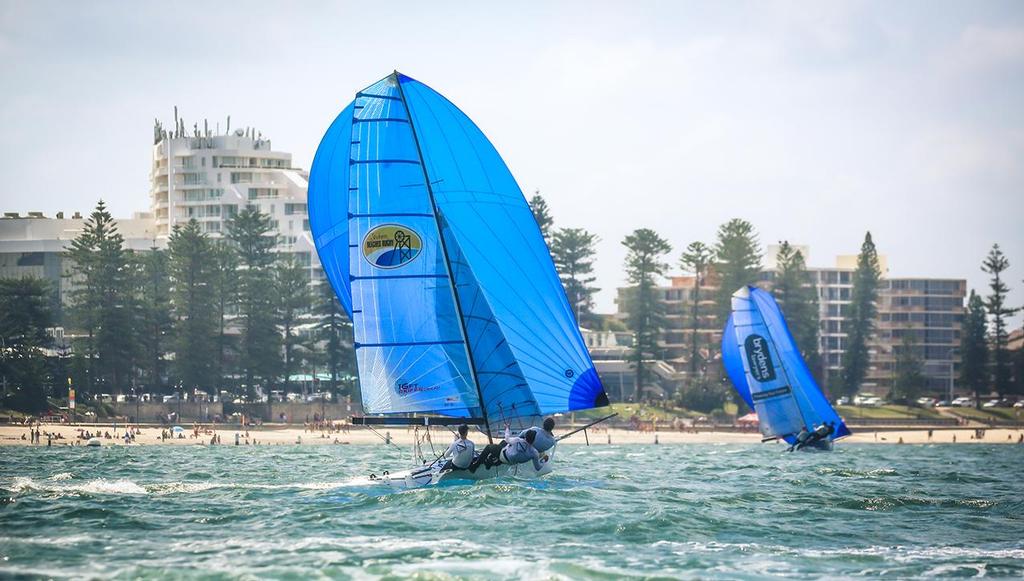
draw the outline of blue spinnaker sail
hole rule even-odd
[[[761,432],[766,437],[780,437],[791,443],[795,442],[795,436],[805,427],[810,430],[824,423],[835,423],[835,432],[828,438],[834,440],[851,434],[849,430],[824,396],[807,367],[794,341],[777,303],[769,293],[755,287],[744,287],[732,295],[732,314],[723,333],[722,345],[723,359],[727,373],[739,393],[757,411]]]
[[[752,411],[755,406],[746,380],[745,369],[740,354],[738,345],[735,339],[735,328],[732,314],[730,314],[723,332],[722,343],[722,359],[726,373],[737,392]]]
[[[332,124],[317,151],[310,177],[309,206],[312,233],[326,274],[353,320],[362,397],[368,413],[430,412],[488,418],[497,425],[540,415],[607,405],[606,397],[538,227],[517,183],[492,145],[470,119],[445,98],[412,78],[396,73],[363,90]]]

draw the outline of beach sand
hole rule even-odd
[[[234,445],[236,432],[241,445],[288,445],[383,444],[383,436],[389,433],[394,444],[407,445],[413,443],[414,431],[403,427],[372,430],[360,427],[330,434],[306,431],[302,427],[265,425],[259,428],[240,429],[218,426],[216,430],[222,445]],[[951,444],[1016,444],[1024,433],[1022,429],[984,429],[984,438],[976,439],[974,428],[935,428],[930,440],[927,429],[902,430],[853,428],[854,434],[842,442],[876,444]],[[760,433],[702,430],[698,432],[660,431],[638,431],[615,428],[606,429],[598,427],[588,430],[589,443],[593,445],[622,444],[663,444],[723,444],[730,443],[759,444],[761,439]],[[102,438],[102,445],[123,445],[124,425],[118,425],[115,433],[114,424],[79,426],[44,424],[39,428],[43,434],[39,443],[31,442],[27,425],[0,425],[0,445],[22,445],[47,446],[46,432],[63,435],[63,439],[52,439],[52,445],[59,446],[86,442],[78,438],[78,430],[83,429],[93,432],[116,434],[122,438]],[[142,427],[142,431],[130,445],[209,445],[213,434],[206,425],[201,427],[199,438],[193,437],[193,425],[185,424],[185,437],[161,440],[161,427]],[[430,428],[434,443],[448,444],[453,434],[443,427]],[[564,444],[581,445],[588,443],[582,432],[565,439]],[[482,435],[474,439],[482,441]]]

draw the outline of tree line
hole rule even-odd
[[[684,329],[667,329],[667,306],[659,283],[669,272],[672,245],[655,231],[643,227],[627,235],[622,242],[628,251],[624,266],[628,286],[624,293],[625,327],[617,329],[617,322],[593,315],[593,265],[597,237],[580,228],[556,228],[545,201],[538,191],[529,201],[537,221],[548,242],[567,295],[581,325],[595,329],[628,330],[634,340],[628,357],[635,376],[632,395],[618,394],[624,398],[648,399],[643,389],[656,381],[651,362],[663,359],[665,332],[684,331],[686,356],[682,366],[685,380],[672,396],[680,406],[703,411],[715,410],[733,396],[721,367],[719,346],[703,339],[700,330],[721,329],[731,310],[732,293],[745,285],[762,285],[771,291],[782,309],[795,341],[815,379],[822,383],[825,367],[820,348],[820,309],[817,286],[801,251],[785,241],[780,242],[771,279],[762,281],[762,253],[758,234],[751,222],[735,218],[718,227],[714,242],[691,241],[678,257],[678,266],[693,277]],[[960,385],[974,391],[979,406],[981,395],[992,390],[1002,395],[1024,392],[1024,349],[1011,361],[1006,320],[1019,310],[1006,305],[1007,286],[1004,275],[1010,264],[996,244],[981,266],[991,277],[988,296],[983,297],[971,289],[963,321],[960,347]],[[852,277],[850,303],[844,318],[847,337],[839,375],[824,386],[831,395],[853,397],[860,390],[871,368],[870,345],[875,337],[881,274],[877,249],[870,232],[866,232]],[[902,339],[893,352],[893,399],[913,406],[926,387],[922,338],[910,327],[901,331]]]
[[[0,328],[5,342],[4,377],[11,381],[9,407],[35,411],[47,408],[46,396],[65,397],[68,382],[81,393],[165,393],[198,389],[213,393],[220,389],[252,395],[257,388],[281,386],[286,393],[295,389],[289,378],[301,371],[317,370],[330,376],[321,388],[335,394],[350,389],[355,360],[351,350],[351,324],[327,282],[311,284],[310,269],[290,253],[278,252],[270,216],[248,207],[229,220],[223,238],[209,237],[194,219],[171,230],[166,249],[153,248],[143,252],[128,250],[115,222],[101,200],[66,252],[70,285],[64,321],[56,321],[56,290],[44,279],[32,278],[0,280]],[[67,328],[67,344],[59,344],[47,330],[61,323]]]
[[[309,270],[290,253],[278,252],[270,216],[248,207],[229,220],[223,237],[210,237],[194,219],[173,229],[166,249],[131,252],[105,205],[100,202],[66,252],[71,282],[64,321],[57,321],[57,290],[40,278],[0,280],[0,330],[5,407],[38,410],[46,407],[46,395],[64,397],[68,380],[83,393],[169,392],[180,390],[225,388],[250,394],[258,387],[280,386],[292,391],[290,377],[300,370],[321,370],[330,376],[324,388],[335,393],[350,390],[354,366],[350,323],[327,282],[310,285]],[[643,227],[626,236],[624,316],[621,320],[594,314],[596,235],[582,228],[556,228],[544,198],[537,192],[529,201],[577,320],[585,328],[630,332],[633,342],[628,356],[636,377],[632,393],[620,397],[648,399],[644,388],[657,381],[651,362],[663,359],[665,331],[683,331],[686,355],[680,366],[685,381],[671,396],[682,406],[705,411],[717,409],[733,395],[725,381],[717,342],[708,341],[706,330],[721,329],[731,309],[731,294],[744,285],[768,286],[781,306],[796,343],[819,383],[825,366],[820,352],[818,291],[801,251],[782,240],[769,281],[762,280],[762,249],[755,227],[743,219],[732,219],[719,227],[714,242],[693,241],[678,255],[677,264],[693,277],[682,329],[669,329],[661,279],[667,275],[673,246],[655,231]],[[981,265],[991,279],[987,296],[971,290],[962,326],[960,384],[980,395],[993,388],[998,394],[1024,393],[1024,354],[1010,359],[1007,320],[1019,310],[1007,304],[1009,261],[996,244]],[[865,235],[853,276],[851,300],[845,319],[847,341],[840,374],[827,388],[833,396],[857,394],[868,373],[881,272],[871,232]],[[925,387],[921,341],[909,328],[894,351],[894,398],[911,403]],[[68,342],[57,342],[48,330],[62,324],[68,329]]]

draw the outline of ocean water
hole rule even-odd
[[[382,446],[0,448],[0,577],[145,578],[463,578],[684,578],[847,577],[1024,577],[1024,447],[1008,445],[839,445],[834,453],[783,454],[777,445],[607,446],[564,446],[558,451],[556,473],[537,481],[508,480],[398,492],[364,482],[369,473],[408,465],[407,456]]]

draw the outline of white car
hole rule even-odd
[[[969,397],[958,397],[951,402],[952,407],[973,407],[973,399]]]
[[[916,400],[917,404],[926,407],[933,407],[936,403],[936,399],[931,397],[921,397]]]
[[[991,400],[982,404],[982,408],[994,408],[999,406],[999,400]]]
[[[1013,406],[1013,408],[1019,409],[1024,408],[1024,400],[1021,400],[1016,402]]]

